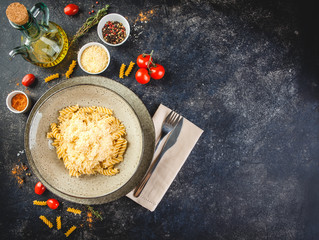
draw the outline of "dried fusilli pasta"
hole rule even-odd
[[[79,214],[80,215],[82,211],[78,209],[72,208],[69,207],[67,210],[67,211],[75,214]]]
[[[45,216],[41,215],[39,218],[50,228],[54,227],[53,226],[53,225]]]
[[[56,219],[57,226],[57,230],[60,230],[61,228],[62,223],[61,222],[61,216],[58,216]]]
[[[74,60],[73,60],[69,67],[68,71],[65,73],[66,77],[66,78],[70,78],[70,76],[73,72],[76,65],[76,61]]]
[[[127,147],[127,142],[125,138],[126,132],[125,126],[121,122],[121,121],[113,116],[113,111],[107,108],[99,106],[81,107],[74,105],[65,108],[59,111],[58,124],[54,123],[50,124],[51,131],[47,133],[47,138],[54,138],[52,145],[56,147],[56,152],[59,159],[62,159],[65,166],[68,170],[70,176],[78,177],[84,174],[88,175],[98,173],[110,176],[119,173],[119,169],[115,168],[116,165],[123,161],[123,157]]]
[[[126,65],[123,63],[122,64],[120,68],[119,74],[119,78],[122,78],[123,80],[124,76],[124,73]]]
[[[50,75],[44,79],[46,83],[47,82],[48,82],[54,79],[59,78],[59,73],[54,74]]]
[[[46,206],[47,204],[47,202],[46,201],[42,201],[34,200],[33,203],[33,205]]]
[[[66,233],[65,231],[65,236],[68,237],[76,228],[77,227],[73,225]]]
[[[131,72],[135,64],[135,63],[131,61],[126,71],[125,72],[125,76],[129,76],[129,75]]]

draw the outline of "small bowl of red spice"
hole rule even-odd
[[[30,108],[31,104],[31,102],[28,96],[24,92],[16,90],[8,94],[7,98],[6,99],[6,104],[8,108],[8,109],[14,113],[23,113],[27,112]]]
[[[123,44],[128,38],[130,34],[130,26],[126,18],[119,14],[113,13],[112,14],[108,14],[101,19],[98,25],[97,29],[98,35],[103,42],[110,46],[118,46]]]

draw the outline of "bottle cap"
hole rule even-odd
[[[23,25],[27,23],[29,19],[29,17],[28,12],[26,8],[23,4],[17,2],[13,2],[15,3],[12,3],[7,7],[6,12],[7,18],[12,22],[18,25]]]

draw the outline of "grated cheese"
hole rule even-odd
[[[81,56],[81,64],[84,69],[88,72],[93,73],[97,73],[103,70],[107,65],[109,60],[108,57],[107,53],[102,47],[95,45],[89,47],[84,50]]]
[[[71,119],[67,122],[61,126],[61,134],[63,134],[70,160],[77,161],[77,157],[81,161],[102,161],[110,156],[113,150],[113,140],[111,134],[111,126],[108,125],[106,119],[92,120],[86,120],[86,114],[84,113],[75,113]],[[83,121],[84,118],[86,121]]]

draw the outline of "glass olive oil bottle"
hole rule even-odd
[[[68,50],[68,39],[66,34],[62,28],[55,23],[49,21],[49,10],[46,5],[42,3],[38,3],[33,6],[30,11],[22,4],[16,2],[9,5],[6,11],[7,16],[11,25],[15,28],[21,31],[22,35],[21,40],[21,46],[15,48],[8,54],[12,57],[20,53],[24,59],[31,63],[41,67],[51,67],[56,65],[62,61],[66,55]],[[39,22],[35,19],[41,11],[43,13],[42,20]]]

